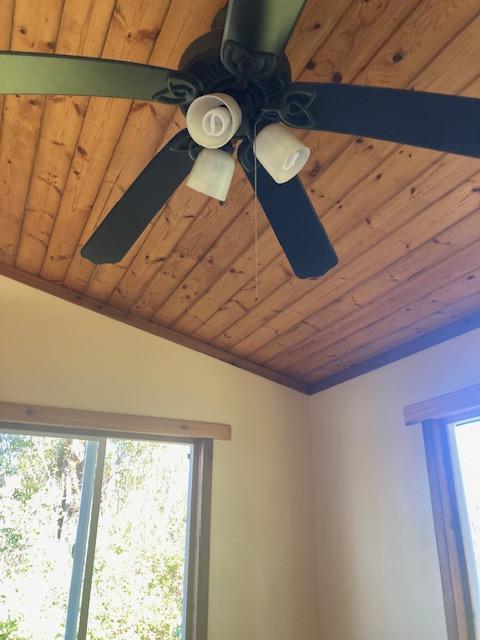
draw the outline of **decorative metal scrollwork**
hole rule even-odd
[[[168,146],[170,151],[177,152],[188,153],[189,157],[194,161],[202,149],[202,147],[195,142],[190,136],[187,130],[185,129],[175,135],[169,142]]]
[[[229,40],[222,45],[222,60],[223,64],[228,71],[237,77],[245,80],[252,78],[258,79],[266,76],[273,72],[276,66],[277,61],[276,56],[270,53],[260,52],[252,52],[233,40]]]
[[[264,109],[265,113],[276,113],[284,123],[292,127],[305,128],[314,128],[316,121],[310,108],[316,97],[315,90],[300,89],[294,86],[289,87],[283,92],[277,105],[273,106],[269,106]]]
[[[184,104],[188,104],[194,100],[201,92],[201,87],[197,80],[191,76],[181,72],[175,71],[170,71],[166,78],[166,86],[153,95],[152,99],[165,103],[177,105]]]

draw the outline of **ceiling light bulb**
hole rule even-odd
[[[300,157],[300,153],[297,151],[290,156],[285,160],[282,167],[284,171],[290,171],[296,164],[299,161]]]
[[[202,125],[204,132],[208,135],[215,136],[215,137],[223,135],[227,129],[231,127],[232,119],[230,113],[226,107],[216,107],[206,112],[202,119]]]
[[[188,187],[199,192],[222,201],[226,200],[235,170],[235,162],[231,155],[224,151],[217,149],[203,149],[196,159],[194,165],[186,183]]]
[[[301,141],[297,139],[285,125],[276,122],[275,124],[267,125],[257,136],[254,147],[257,159],[276,182],[281,184],[291,179],[301,171],[308,159],[311,151]]]
[[[231,96],[221,93],[203,95],[194,100],[188,109],[186,116],[186,122],[189,133],[193,140],[203,147],[213,149],[217,149],[228,143],[236,133],[241,123],[242,116],[240,106]]]

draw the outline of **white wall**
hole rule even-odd
[[[480,332],[473,332],[308,398],[248,373],[6,279],[0,277],[0,400],[226,422],[232,425],[234,440],[215,444],[209,640],[446,640],[441,590],[422,441],[419,429],[403,425],[402,409],[405,405],[480,382]],[[309,426],[309,404],[313,429],[314,472]]]
[[[420,427],[404,427],[402,409],[407,405],[480,382],[480,331],[475,331],[315,395],[310,399],[314,442],[319,590],[320,638],[333,640],[446,640],[442,595],[422,438]]]
[[[312,474],[308,403],[305,396],[228,365],[4,278],[0,278],[0,400],[231,423],[233,441],[215,443],[214,459],[209,640],[317,640],[317,630],[315,552]]]

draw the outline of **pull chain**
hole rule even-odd
[[[259,297],[258,294],[258,273],[259,269],[258,260],[258,212],[257,207],[258,203],[257,190],[257,160],[256,151],[257,129],[258,119],[254,126],[254,143],[253,147],[254,153],[254,265],[255,273],[254,277],[255,289],[255,302],[257,302]]]

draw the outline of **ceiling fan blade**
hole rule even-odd
[[[318,277],[323,275],[338,263],[338,259],[326,232],[317,215],[307,195],[299,178],[295,177],[287,182],[279,184],[274,181],[260,163],[257,162],[257,192],[258,198],[275,234],[283,249],[296,276],[300,278]],[[251,161],[246,161],[246,147],[239,152],[239,159],[253,189],[255,189],[255,172]]]
[[[168,69],[148,65],[97,58],[36,53],[28,53],[4,51],[0,53],[0,94],[44,94],[96,96],[126,98],[150,101],[159,101],[174,104],[182,104],[195,98],[199,92],[198,84],[194,78],[186,74]]]
[[[415,91],[364,86],[336,84],[294,83],[287,88],[282,97],[280,106],[276,110],[283,122],[294,127],[342,133],[368,137],[469,156],[480,157],[480,99]]]
[[[225,67],[233,74],[242,77],[250,75],[261,76],[268,75],[275,67],[278,59],[282,54],[299,16],[307,0],[229,0],[221,52],[222,61]]]
[[[82,248],[81,255],[95,264],[115,263],[121,260],[157,213],[162,208],[191,170],[194,162],[195,152],[198,148],[192,142],[186,130],[182,130],[172,138],[166,146],[161,149],[124,194]]]

